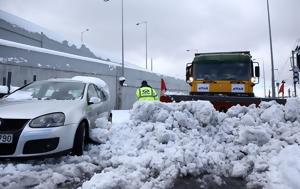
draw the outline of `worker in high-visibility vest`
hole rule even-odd
[[[148,85],[147,81],[143,80],[145,81],[142,81],[141,85],[136,91],[136,98],[137,96],[138,100],[143,101],[153,101],[158,100],[158,97],[156,92],[152,87]]]

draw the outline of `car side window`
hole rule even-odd
[[[44,96],[47,97],[51,97],[54,92],[56,92],[53,86],[50,86],[47,90]]]
[[[105,101],[106,99],[106,97],[102,90],[100,89],[96,86],[96,90],[98,95],[101,100],[101,101]]]
[[[90,84],[92,85],[89,85],[88,90],[88,101],[91,97],[95,97],[99,98],[95,88],[94,85]]]
[[[101,93],[103,97],[103,101],[106,101],[107,99],[107,97],[103,91],[102,89],[101,92]]]

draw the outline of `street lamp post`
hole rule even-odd
[[[146,57],[146,70],[147,68],[147,61],[148,47],[148,41],[147,26],[148,22],[146,21],[142,21],[144,22],[140,22],[136,24],[138,26],[142,24],[145,24],[145,45],[146,45],[145,49],[146,53],[145,51]]]
[[[273,53],[272,40],[271,24],[270,19],[269,3],[269,0],[267,0],[267,4],[268,20],[269,31],[270,45],[271,61],[271,65],[272,85],[271,84],[272,88],[272,97],[275,98],[275,86],[274,71]]]
[[[122,66],[121,73],[121,77],[124,78],[124,5],[123,0],[121,0],[121,28],[122,26],[121,31],[122,38],[121,40],[122,42],[121,41],[122,45]],[[107,2],[111,0],[109,0],[104,0],[104,2]]]
[[[122,0],[121,5],[122,3],[121,8],[121,13],[122,11],[121,15],[122,19],[121,17],[122,23],[122,30],[121,28],[122,32],[122,77],[124,77],[124,5],[123,0]]]
[[[88,30],[90,29],[85,29],[85,30],[81,32],[81,44],[83,45],[84,44],[83,41],[83,36],[84,32],[90,31]]]
[[[121,0],[121,35],[122,37],[121,41],[122,51],[122,59],[121,76],[119,78],[119,83],[118,88],[116,94],[117,92],[116,99],[116,107],[117,109],[121,109],[122,107],[122,86],[125,86],[124,82],[125,82],[124,65],[124,5],[123,0]],[[111,0],[109,0],[104,0],[104,2],[107,2]]]

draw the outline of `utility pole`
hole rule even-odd
[[[147,61],[148,57],[148,25],[147,27],[148,23],[147,21],[143,21],[143,22],[136,23],[137,27],[138,26],[142,24],[145,24],[145,53],[146,59],[145,57],[146,65],[146,70],[148,69],[148,65]]]
[[[296,92],[297,87],[296,84],[299,83],[299,73],[300,69],[299,71],[300,63],[300,46],[296,45],[298,46],[294,49],[296,50],[292,50],[291,64],[292,68],[293,75],[294,91],[295,97],[297,97],[297,90]],[[297,66],[295,63],[295,57],[297,61]],[[296,54],[296,58],[295,56]]]
[[[292,65],[293,75],[295,71],[295,65],[294,56],[295,52],[293,49],[292,54]],[[296,86],[296,82],[294,81],[293,80],[294,86],[294,90],[295,98],[297,95]]]
[[[123,89],[122,87],[125,81],[124,64],[125,64],[124,59],[124,25],[124,2],[125,1],[121,0],[121,38],[122,56],[122,60],[121,75],[117,80],[118,85],[116,99],[116,107],[117,109],[121,109],[122,107],[122,97]],[[110,0],[102,0],[105,2],[112,1]],[[118,81],[119,79],[119,83]]]
[[[269,31],[270,45],[271,61],[271,71],[272,79],[271,77],[272,83],[272,97],[275,98],[275,87],[274,72],[274,68],[273,53],[272,38],[271,26],[270,17],[269,4],[269,0],[267,0],[267,4],[268,20]]]
[[[81,32],[81,45],[84,45],[83,36],[84,33],[89,31],[89,29],[85,29],[85,30]]]
[[[153,59],[151,57],[151,71],[153,71]]]

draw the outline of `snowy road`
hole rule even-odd
[[[98,127],[92,131],[92,138],[102,144],[98,145],[89,145],[84,155],[80,157],[73,157],[69,156],[53,159],[17,162],[0,162],[0,188],[10,189],[21,188],[80,188],[85,189],[96,188],[100,189],[119,188],[129,189],[172,188],[177,189],[196,186],[200,188],[223,188],[236,186],[236,188],[268,188],[277,189],[281,188],[290,189],[300,188],[300,150],[299,146],[300,140],[300,99],[292,99],[284,106],[271,102],[261,104],[258,109],[254,106],[244,107],[237,106],[232,108],[226,113],[221,113],[214,110],[211,104],[204,102],[187,102],[175,104],[166,104],[157,102],[147,103],[136,103],[130,112],[131,116],[129,121],[118,121],[111,124],[104,120],[99,119],[97,123]]]

